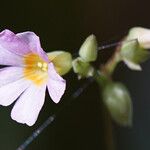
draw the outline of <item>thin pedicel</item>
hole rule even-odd
[[[139,40],[137,39],[130,39],[132,40],[121,41],[112,43],[105,45],[101,45],[103,46],[98,47],[98,51],[106,49],[113,47],[122,45],[122,44],[130,42],[135,42]],[[73,57],[77,57],[78,55],[78,53],[76,53],[72,54]]]
[[[139,40],[137,39],[131,39],[133,40],[129,40],[117,42],[106,45],[98,47],[98,51],[101,50],[109,48],[116,46],[119,46],[125,43],[131,42],[135,42]]]

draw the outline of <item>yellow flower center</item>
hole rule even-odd
[[[25,65],[23,73],[24,73],[24,77],[29,80],[30,80],[35,84],[39,86],[46,82],[48,78],[48,66],[47,62],[46,62],[42,59],[36,54],[28,54],[24,56],[24,63]]]

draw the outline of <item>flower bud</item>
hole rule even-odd
[[[93,67],[87,62],[86,62],[81,58],[80,57],[76,58],[75,60],[73,60],[72,64],[74,72],[78,74],[80,78],[84,77],[88,77],[93,75],[94,71]]]
[[[150,29],[139,27],[133,27],[135,28],[131,28],[127,37],[127,40],[134,39],[138,39],[138,41],[141,47],[148,49],[150,48]]]
[[[125,126],[131,126],[132,124],[132,104],[130,96],[127,89],[126,88],[123,84],[119,83],[110,83],[108,84],[107,84],[103,91],[103,99],[104,103],[106,106],[113,120],[120,125]]]
[[[86,39],[82,45],[79,51],[79,56],[85,60],[87,62],[91,62],[96,60],[97,56],[97,43],[95,35],[90,35],[90,36],[86,38]]]
[[[69,72],[72,67],[72,57],[70,53],[69,52],[61,51],[53,51],[55,52],[51,52],[47,53],[50,60],[54,65],[57,72],[61,75],[63,75]]]
[[[124,43],[121,48],[121,56],[123,60],[128,67],[133,70],[141,70],[140,62],[141,63],[145,61],[149,58],[149,52],[145,49],[140,46],[137,40],[134,41],[130,41],[124,42]]]

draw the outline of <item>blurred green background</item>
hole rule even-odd
[[[92,33],[96,35],[100,46],[101,45],[117,41],[123,37],[127,33],[129,28],[136,26],[150,27],[150,15],[149,10],[150,2],[145,0],[140,1],[134,0],[78,0],[74,1],[68,0],[42,0],[44,1],[37,0],[23,1],[19,0],[7,1],[2,0],[0,4],[0,30],[7,28],[15,32],[21,32],[29,30],[34,32],[40,36],[42,45],[45,51],[60,50],[60,49],[69,51],[73,53],[77,52],[84,39],[90,34]],[[101,116],[100,93],[96,84],[92,84],[83,94],[60,114],[51,126],[49,126],[26,150],[107,150],[104,141],[103,120]],[[123,81],[129,89],[133,100],[134,112],[133,128],[121,128],[114,124],[114,137],[117,150],[150,150],[150,94],[150,66],[150,61],[143,65],[144,72],[131,72],[125,65],[121,64],[118,67],[114,75],[115,80]],[[60,109],[65,102],[69,101],[69,95],[83,83],[83,81],[77,81],[76,76],[71,73],[64,77],[66,78],[68,84],[67,91],[62,100],[57,106],[50,99],[48,95],[47,96],[45,104],[35,125],[31,127],[19,124],[11,120],[10,113],[12,106],[8,107],[0,107],[0,150],[15,150],[49,115],[54,113],[58,109]],[[107,57],[110,53],[108,52],[102,54],[103,57]]]

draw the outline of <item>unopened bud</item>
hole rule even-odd
[[[124,42],[124,43],[121,48],[121,56],[123,60],[128,67],[133,70],[141,70],[140,62],[141,63],[145,61],[149,58],[149,52],[145,49],[140,46],[138,41],[136,40],[132,40],[134,41],[130,41]]]
[[[91,35],[88,37],[87,38],[82,45],[79,51],[79,56],[85,60],[87,62],[91,62],[96,60],[97,56],[97,43],[95,35]]]
[[[133,39],[137,39],[141,47],[148,49],[150,48],[150,29],[139,27],[133,27],[135,28],[131,28],[127,37],[128,40]]]
[[[75,60],[73,60],[72,64],[74,72],[78,74],[80,78],[84,77],[88,77],[93,75],[94,71],[93,67],[87,62],[86,62],[81,58],[80,57],[76,58]]]
[[[57,72],[61,75],[63,75],[69,72],[72,67],[72,57],[70,53],[69,52],[61,51],[53,51],[55,52],[51,52],[47,53],[50,60],[54,65]]]
[[[125,126],[131,126],[132,124],[132,104],[130,96],[127,89],[126,88],[123,84],[119,83],[108,83],[104,89],[103,94],[103,99],[104,103],[106,106],[113,120],[120,125]]]

